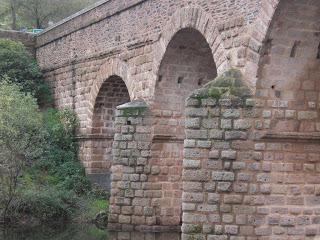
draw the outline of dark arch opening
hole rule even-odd
[[[189,28],[178,31],[173,37],[168,46],[160,66],[156,86],[153,111],[155,116],[154,130],[154,137],[152,145],[151,158],[152,173],[148,181],[160,183],[162,187],[162,195],[155,196],[155,201],[160,201],[162,204],[157,205],[157,224],[164,225],[179,225],[181,222],[181,209],[182,181],[181,177],[182,173],[183,149],[184,131],[184,120],[185,100],[193,91],[199,88],[217,76],[217,71],[211,48],[204,37],[199,31]]]
[[[91,134],[95,134],[113,136],[114,132],[113,126],[114,124],[116,107],[122,104],[130,101],[130,98],[128,90],[123,80],[118,76],[115,75],[108,78],[102,85],[97,96],[94,107],[92,125],[92,129]]]

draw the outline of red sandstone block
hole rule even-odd
[[[240,230],[239,231],[240,235],[248,236],[252,236],[254,234],[254,230],[253,226],[240,226]]]
[[[161,225],[170,226],[175,226],[180,224],[180,217],[178,216],[168,217],[170,216],[161,216],[160,219],[160,223]]]
[[[142,216],[132,216],[132,224],[139,225],[144,225],[146,222],[146,217]]]

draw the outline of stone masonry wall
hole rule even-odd
[[[244,50],[247,43],[247,28],[254,20],[258,13],[261,0],[217,1],[207,1],[201,0],[189,1],[185,0],[173,1],[169,0],[161,1],[145,0],[115,1],[111,0],[67,20],[60,24],[45,31],[37,37],[37,58],[53,91],[57,107],[74,107],[80,118],[81,128],[86,128],[86,108],[91,97],[90,89],[95,88],[95,83],[101,70],[106,63],[115,59],[123,62],[127,65],[128,87],[130,95],[136,98],[142,98],[148,101],[154,100],[157,75],[162,56],[166,49],[167,42],[176,31],[188,27],[192,27],[203,34],[213,52],[218,71],[222,71],[231,59],[238,66],[244,65],[236,60],[245,58]],[[238,57],[238,51],[242,53]]]
[[[269,124],[271,116],[267,115],[268,101],[260,98],[246,100],[245,104],[232,96],[218,100],[211,97],[217,95],[217,91],[209,90],[209,97],[203,97],[203,93],[197,91],[187,100],[186,117],[186,139],[184,145],[182,209],[183,213],[182,239],[291,239],[314,239],[319,233],[319,211],[317,207],[319,200],[319,183],[318,168],[320,157],[317,145],[320,139],[318,134],[313,132],[285,132],[279,131],[275,132]],[[212,84],[219,82],[219,77]]]
[[[260,212],[261,201],[265,192],[264,175],[259,167],[260,153],[254,151],[254,143],[250,134],[255,118],[254,100],[248,99],[246,101],[235,98],[225,98],[218,100],[211,97],[201,98],[192,96],[186,102],[186,138],[184,145],[182,211],[183,209],[182,228],[182,240],[197,239],[205,239],[209,240],[218,239],[250,239],[256,235],[254,226],[259,224],[259,219],[263,218]]]
[[[64,22],[40,35],[38,39],[37,57],[54,94],[56,107],[73,107],[80,119],[79,133],[85,137],[92,132],[93,120],[101,115],[95,106],[100,90],[110,76],[116,75],[123,79],[131,100],[142,99],[147,102],[149,107],[138,100],[120,107],[115,120],[115,134],[113,143],[112,184],[109,228],[122,231],[142,230],[177,230],[182,221],[182,239],[187,240],[256,240],[315,239],[319,233],[320,171],[319,89],[320,50],[319,27],[320,5],[318,0],[247,0],[229,1],[145,0],[115,1],[111,0]],[[232,94],[237,93],[237,85],[226,86],[220,81],[220,90],[214,89],[207,95],[197,91],[188,99],[184,115],[184,98],[201,85],[198,80],[205,74],[203,85],[217,74],[219,78],[228,67],[236,67],[246,74],[245,80],[255,94],[252,100],[240,101]],[[108,138],[108,145],[100,139],[98,143],[89,139],[82,141],[81,156],[89,162],[93,159],[92,148],[110,149],[112,138]],[[226,88],[230,91],[221,98],[219,91]],[[196,62],[206,62],[198,67]]]
[[[319,109],[319,96],[320,62],[318,56],[320,39],[319,30],[320,1],[294,1],[282,0],[279,4],[269,29],[260,61],[256,94],[257,100],[256,107],[260,117],[255,122],[255,134],[256,140],[255,149],[261,153],[262,158],[261,165],[266,169],[265,180],[269,194],[263,201],[266,217],[260,221],[260,227],[255,229],[261,238],[286,239],[314,239],[319,233],[319,213],[318,209],[319,195],[318,190],[320,182],[318,171],[320,158],[319,151]]]
[[[170,230],[177,230],[176,225],[172,228],[163,226],[157,223],[159,215],[157,208],[160,207],[158,200],[162,195],[162,185],[149,178],[153,175],[152,168],[149,161],[150,157],[150,151],[152,138],[151,131],[152,118],[146,104],[142,102],[135,101],[118,107],[115,123],[115,127],[116,133],[114,138],[113,151],[112,178],[112,184],[109,215],[109,221],[108,228],[112,230],[120,230],[124,231],[141,230],[139,231],[153,230],[157,231],[165,229]]]

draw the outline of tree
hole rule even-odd
[[[40,113],[35,99],[29,94],[22,93],[19,86],[11,84],[6,81],[2,81],[0,84],[0,209],[3,209],[1,213],[5,223],[7,217],[8,211],[16,196],[16,192],[18,185],[18,179],[26,165],[30,165],[33,161],[41,155],[42,148],[41,146],[45,138],[45,131],[43,131],[42,117]]]
[[[51,101],[51,97],[49,89],[47,85],[44,81],[41,71],[37,64],[36,60],[32,57],[21,43],[5,39],[0,39],[0,81],[5,78],[9,81],[16,84],[20,85],[23,91],[28,92],[32,94],[38,99],[39,103],[48,103]]]
[[[11,0],[11,4],[10,5],[11,11],[12,25],[12,29],[15,30],[17,29],[17,23],[16,25],[17,18],[16,20],[17,16],[16,17],[17,13],[17,0]]]
[[[11,28],[13,29],[25,27],[30,28],[34,27],[39,28],[44,28],[48,26],[49,22],[56,22],[61,20],[66,17],[97,1],[98,0],[0,0],[0,18],[2,20],[10,15],[11,23]]]
[[[10,11],[10,2],[7,0],[0,0],[0,28],[11,28],[12,26],[11,22],[10,24],[9,22],[11,18]]]

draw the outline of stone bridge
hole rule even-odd
[[[182,230],[182,240],[197,239],[201,240],[314,239],[320,234],[320,114],[320,0],[107,0],[66,19],[38,35],[36,41],[36,55],[54,94],[56,106],[60,108],[69,107],[75,110],[80,120],[78,135],[80,146],[80,157],[89,175],[95,177],[111,174],[111,188],[109,229],[127,231],[135,230],[148,231]],[[243,94],[249,88],[252,95]]]

